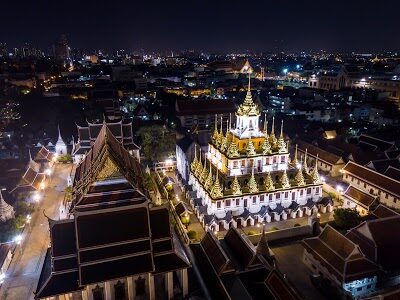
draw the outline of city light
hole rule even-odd
[[[171,166],[173,164],[173,160],[171,159],[166,159],[165,163],[167,166]]]
[[[5,277],[6,279],[6,275],[4,273],[0,273],[0,286],[3,282],[4,284]]]
[[[27,215],[26,218],[26,222],[28,225],[31,221],[31,215]]]
[[[326,177],[324,176],[319,177],[321,178],[321,181],[325,183],[326,181]]]
[[[18,245],[20,245],[23,239],[22,235],[18,235],[14,237],[13,241]]]
[[[336,190],[341,193],[343,192],[343,187],[339,185],[336,185]]]
[[[52,170],[49,168],[45,170],[45,174],[48,176],[50,176],[52,174]]]
[[[41,200],[41,196],[40,193],[36,192],[35,192],[33,196],[34,203],[35,202],[39,202]]]

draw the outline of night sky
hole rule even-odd
[[[128,49],[167,50],[190,49],[220,51],[240,51],[248,49],[254,51],[294,51],[323,49],[330,51],[353,51],[396,50],[400,49],[400,0],[339,0],[323,1],[302,0],[292,1],[248,0],[242,1],[230,0],[195,0],[155,1],[149,0],[109,1],[17,0],[1,2],[0,35],[0,42],[5,42],[11,47],[20,47],[25,41],[44,49],[50,47],[59,37],[61,33],[65,33],[71,47],[90,49],[112,49],[123,48]]]

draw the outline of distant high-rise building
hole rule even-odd
[[[70,59],[70,51],[65,34],[61,35],[59,40],[54,46],[54,54],[56,59],[65,61]]]
[[[8,56],[7,55],[7,47],[6,43],[0,43],[0,57]]]

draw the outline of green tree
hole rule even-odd
[[[71,154],[64,154],[66,155],[62,155],[58,157],[58,162],[64,163],[68,163],[72,162],[72,158]]]
[[[24,200],[20,200],[15,203],[15,207],[14,207],[16,215],[19,216],[26,217],[26,215],[31,214],[34,210],[33,206],[25,201]]]
[[[162,126],[158,125],[154,125],[150,126],[145,126],[139,129],[137,133],[140,137],[142,142],[141,146],[143,155],[150,161],[152,162],[164,160],[169,156],[175,152],[175,135]]]
[[[337,226],[344,229],[349,229],[354,227],[360,224],[361,220],[361,216],[360,216],[358,211],[354,209],[346,208],[338,208],[334,210],[334,220]]]

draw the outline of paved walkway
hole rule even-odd
[[[48,222],[42,211],[45,211],[46,215],[51,218],[58,219],[59,211],[59,206],[63,199],[68,175],[71,169],[72,164],[57,164],[54,169],[54,173],[47,183],[48,185],[43,198],[32,215],[30,226],[24,232],[24,238],[22,243],[16,250],[9,268],[6,274],[6,279],[0,290],[0,300],[22,300],[33,299],[33,293],[36,289],[44,259],[45,253],[50,243]]]

